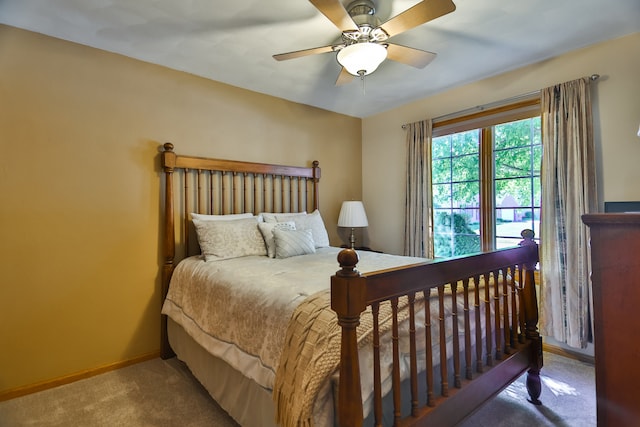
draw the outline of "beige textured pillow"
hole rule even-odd
[[[295,230],[295,224],[292,220],[288,222],[262,222],[258,223],[259,230],[262,234],[267,250],[267,255],[272,258],[275,258],[276,254],[276,250],[273,231],[277,228],[277,229],[288,230]]]
[[[276,258],[286,258],[294,256],[316,253],[312,232],[311,230],[286,230],[275,228],[273,231],[274,237]]]
[[[264,240],[258,228],[258,218],[255,217],[240,219],[219,221],[193,220],[196,230],[200,247],[206,261],[210,261],[256,255],[266,256],[267,252]]]

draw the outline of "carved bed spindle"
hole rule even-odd
[[[527,339],[531,340],[532,362],[528,371],[526,383],[531,403],[541,405],[540,397],[542,389],[540,375],[540,371],[543,365],[542,340],[537,327],[539,318],[538,311],[534,272],[537,265],[537,259],[536,262],[526,263],[520,267],[524,270],[523,305],[525,329],[525,335]],[[537,251],[537,245],[534,240],[535,234],[533,230],[527,229],[522,231],[521,235],[523,239],[519,244],[521,246],[535,247]]]

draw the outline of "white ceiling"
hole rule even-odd
[[[366,77],[364,90],[358,78],[348,85],[337,87],[333,85],[340,70],[333,52],[279,62],[271,58],[274,54],[333,44],[339,41],[340,31],[307,0],[0,0],[0,23],[6,24],[172,68],[265,94],[357,117],[365,117],[447,89],[552,57],[588,45],[640,31],[640,0],[453,0],[457,7],[456,11],[394,37],[389,41],[437,53],[436,59],[423,70],[387,60],[372,74]],[[415,4],[416,0],[376,0],[383,21]],[[599,70],[584,70],[586,74]]]

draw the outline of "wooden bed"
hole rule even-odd
[[[527,386],[531,403],[538,404],[541,390],[542,342],[537,330],[538,316],[534,272],[538,259],[538,249],[530,230],[525,230],[519,247],[443,260],[429,261],[363,274],[358,272],[359,253],[348,249],[341,250],[337,257],[335,273],[330,279],[331,307],[335,312],[341,329],[339,376],[335,381],[335,421],[341,427],[362,426],[364,417],[374,425],[423,426],[454,426],[527,371]],[[179,261],[199,251],[188,213],[195,212],[215,215],[251,212],[311,212],[319,208],[319,184],[321,172],[317,161],[306,167],[294,167],[176,155],[172,143],[165,143],[161,155],[164,181],[162,296],[167,295],[173,272]],[[381,342],[378,313],[385,304],[390,308],[390,352],[393,362],[390,372],[391,392],[384,396],[380,366]],[[359,361],[360,348],[357,327],[362,321],[371,325],[373,372],[365,372]],[[398,302],[404,301],[408,331],[408,350],[406,358],[400,352]],[[372,379],[371,410],[364,415],[360,380],[366,376]],[[164,358],[175,356],[167,335],[167,316],[162,315],[161,353]],[[417,310],[424,310],[424,319],[438,319],[417,325]],[[400,376],[401,357],[409,367],[408,374]],[[453,329],[453,340],[443,336],[446,328]],[[426,341],[422,356],[417,341]],[[253,402],[246,402],[247,408],[240,411],[249,412]],[[419,300],[430,300],[431,304],[419,304]],[[365,310],[370,319],[360,318]]]

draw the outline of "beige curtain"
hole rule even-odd
[[[540,326],[542,334],[553,338],[575,348],[585,348],[589,339],[592,308],[591,288],[589,280],[590,268],[589,229],[581,222],[581,215],[595,211],[597,204],[594,145],[590,93],[590,78],[583,78],[544,89],[541,94],[543,155],[542,168],[541,246],[541,313]]]
[[[431,146],[432,124],[430,119],[406,125],[407,157],[406,200],[404,238],[404,255],[413,256],[432,258],[434,254],[433,245],[431,170]]]

